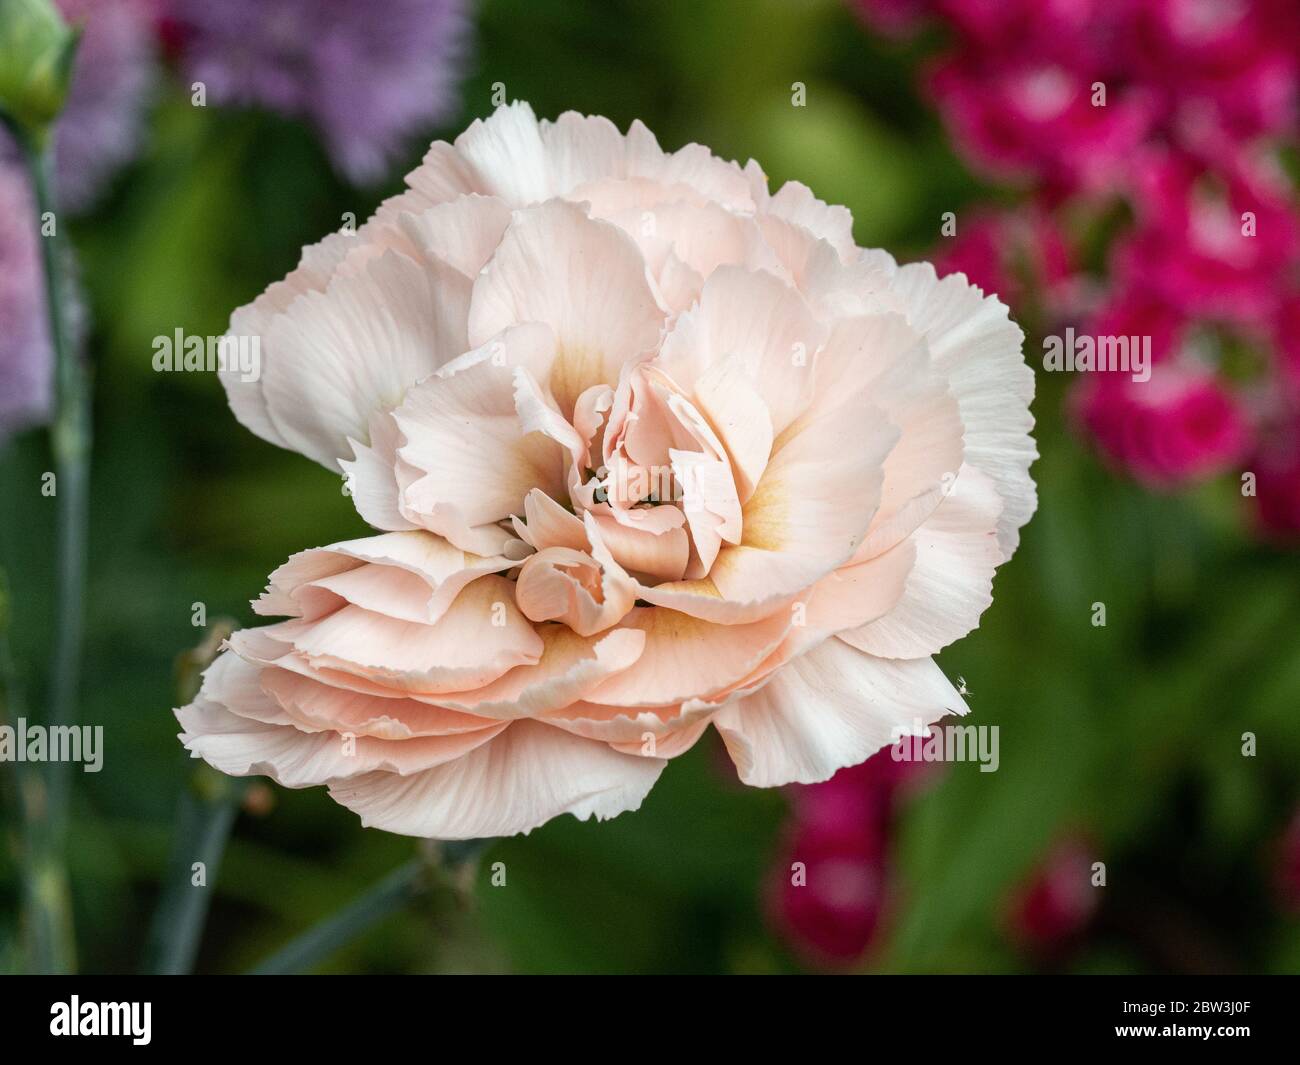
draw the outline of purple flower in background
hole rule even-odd
[[[309,119],[318,128],[337,167],[354,182],[377,180],[405,140],[448,118],[458,103],[454,89],[470,33],[465,0],[229,0],[217,5],[208,0],[171,0],[168,34],[178,45],[185,77],[205,84],[211,102],[261,106],[290,117]]]
[[[137,153],[142,136],[144,115],[152,79],[155,46],[152,7],[148,0],[56,0],[67,20],[84,28],[77,54],[68,101],[55,130],[56,187],[60,206],[77,212],[91,205],[110,177]]]
[[[90,206],[113,174],[137,152],[141,139],[155,46],[153,0],[56,0],[66,19],[82,28],[68,99],[54,129],[54,180],[58,207],[75,213]],[[49,420],[52,402],[53,358],[47,324],[38,219],[26,169],[8,132],[0,129],[0,445],[17,430]],[[75,335],[81,333],[81,307],[73,304],[68,322]]]
[[[156,43],[154,28],[155,0],[55,0],[66,19],[82,29],[67,100],[54,128],[55,188],[58,207],[76,213],[91,207],[113,175],[136,155],[143,137],[145,113],[153,77]],[[14,160],[18,151],[7,132],[0,129],[0,160]]]
[[[46,326],[40,256],[34,209],[25,170],[14,162],[0,159],[0,445],[15,431],[47,419],[51,400],[52,359]]]

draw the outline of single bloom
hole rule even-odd
[[[195,0],[164,0],[166,36],[177,48],[186,79],[205,83],[210,103],[261,107],[291,118],[308,120],[318,129],[337,168],[353,182],[371,182],[383,176],[392,160],[414,135],[427,132],[452,115],[460,104],[455,88],[463,67],[471,32],[467,0],[389,0],[380,9],[358,0]]]
[[[715,727],[747,785],[820,781],[934,719],[967,709],[931,656],[975,627],[991,600],[991,581],[1035,507],[1030,372],[1005,306],[966,281],[855,246],[850,214],[791,182],[772,195],[759,165],[724,162],[697,144],[666,153],[639,121],[623,134],[606,119],[567,113],[550,123],[516,102],[431,150],[368,224],[306,248],[299,268],[232,316],[231,336],[260,339],[261,376],[222,375],[234,413],[252,431],[344,475],[355,506],[377,535],[300,552],[275,571],[255,611],[281,620],[235,634],[180,717],[184,745],[228,774],[268,774],[289,787],[321,784],[369,825],[420,837],[473,838],[525,832],[563,812],[605,818],[638,806],[667,763]]]

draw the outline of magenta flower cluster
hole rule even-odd
[[[1076,328],[1094,337],[1149,337],[1153,370],[1147,381],[1126,373],[1082,373],[1071,398],[1076,421],[1112,463],[1152,487],[1172,488],[1213,476],[1238,476],[1261,530],[1285,538],[1300,537],[1300,220],[1295,186],[1278,160],[1295,147],[1300,86],[1300,6],[1292,0],[856,0],[868,25],[895,36],[937,21],[951,44],[929,64],[924,81],[958,151],[978,176],[1018,190],[1017,206],[963,215],[943,265],[1002,295],[1019,315],[1029,303],[1042,310],[1044,329]]]

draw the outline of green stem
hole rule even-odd
[[[55,645],[50,670],[49,728],[67,727],[74,722],[82,651],[91,426],[89,381],[86,366],[71,342],[57,235],[40,235],[50,341],[54,353],[56,406],[51,433],[57,506],[57,576]],[[71,910],[65,858],[70,783],[68,762],[49,762],[44,793],[34,796],[36,820],[29,873],[35,890],[29,893],[34,939],[35,967],[42,972],[70,972],[75,963]],[[24,143],[40,226],[48,216],[58,224],[51,189],[52,154],[47,147]]]
[[[51,675],[50,726],[68,725],[74,723],[84,628],[84,596],[87,547],[89,464],[91,445],[91,422],[89,374],[70,337],[58,237],[52,234],[41,241],[50,334],[55,356],[56,413],[52,429],[58,508],[57,552],[59,561],[57,598],[58,626]],[[52,154],[48,150],[33,158],[31,165],[38,215],[55,217],[50,183]],[[66,822],[68,763],[52,763],[51,814],[57,825]]]
[[[278,975],[304,972],[346,944],[379,920],[404,906],[414,894],[416,886],[427,866],[423,858],[415,858],[399,867],[368,891],[336,914],[312,927],[251,970],[253,975]]]
[[[223,855],[247,782],[221,775],[201,766],[179,801],[172,853],[164,876],[162,894],[146,943],[142,971],[146,973],[185,974],[192,970]],[[202,883],[194,884],[195,863],[203,863]]]
[[[26,916],[25,936],[29,953],[34,962],[33,968],[43,972],[53,971],[62,943],[70,941],[71,929],[68,923],[70,911],[66,875],[61,877],[59,867],[51,867],[44,842],[45,781],[37,764],[25,762],[16,766],[17,800],[24,829],[24,850],[21,854],[23,909]],[[25,716],[25,703],[18,671],[10,648],[7,582],[0,594],[4,601],[0,606],[0,672],[4,685],[4,697],[0,704],[0,724],[16,727]]]
[[[253,975],[280,975],[307,971],[355,938],[378,921],[401,908],[425,886],[426,877],[440,867],[444,875],[452,875],[470,865],[492,842],[491,838],[431,844],[441,861],[422,855],[400,866],[387,877],[342,910],[314,926],[251,970]]]

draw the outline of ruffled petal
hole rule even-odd
[[[619,629],[594,637],[581,637],[562,625],[544,625],[537,629],[545,647],[536,664],[518,666],[495,681],[473,691],[440,697],[441,705],[483,717],[505,719],[540,717],[563,709],[584,699],[606,679],[628,668],[640,657],[645,645],[645,633],[634,629]]]
[[[840,638],[866,653],[887,658],[916,658],[931,655],[975,629],[984,610],[992,603],[992,578],[1002,556],[996,537],[1002,504],[995,484],[975,467],[963,467],[950,494],[908,541],[893,550],[911,546],[915,560],[907,575],[904,591],[897,604],[884,615],[862,626],[839,634]]]
[[[437,623],[430,625],[401,620],[350,605],[320,619],[280,626],[295,650],[313,667],[339,671],[400,691],[436,694],[476,688],[491,682],[515,666],[538,661],[544,645],[514,603],[513,584],[499,576],[485,576],[468,584]]]
[[[565,812],[581,820],[604,820],[640,806],[665,764],[661,759],[641,758],[617,752],[604,743],[586,740],[547,725],[528,720],[512,722],[501,735],[457,761],[408,777],[376,772],[334,783],[329,787],[332,798],[360,815],[363,825],[410,836],[441,839],[477,839],[524,834]]]
[[[392,741],[366,736],[343,735],[331,731],[305,732],[295,727],[264,724],[230,712],[216,704],[199,701],[176,711],[182,727],[181,744],[221,772],[234,776],[264,775],[289,788],[307,787],[378,771],[400,779],[461,758],[486,743],[505,728],[505,724],[491,724],[482,729],[453,735],[421,737]]]
[[[792,623],[788,616],[779,615],[746,625],[717,625],[668,610],[636,608],[623,620],[623,627],[640,630],[645,634],[645,649],[633,665],[602,683],[586,697],[589,701],[610,706],[631,707],[667,705],[716,692],[743,677],[779,643]]]
[[[366,439],[371,414],[394,407],[412,385],[464,350],[469,282],[458,284],[405,256],[391,251],[369,259],[353,271],[337,274],[323,292],[306,291],[268,325],[265,337],[261,385],[269,419],[279,437],[290,447],[333,469],[353,452],[348,439]]]
[[[393,416],[407,442],[398,451],[399,456],[422,475],[402,492],[405,513],[464,549],[481,553],[500,542],[500,530],[484,529],[519,513],[526,495],[536,487],[555,495],[563,490],[565,455],[560,445],[541,432],[525,432],[515,403],[514,369],[533,366],[545,377],[555,350],[550,332],[542,325],[527,325],[513,328],[451,364],[410,391]]]
[[[884,461],[880,504],[857,554],[859,561],[880,554],[912,532],[938,505],[961,467],[963,454],[963,427],[958,406],[943,378],[933,370],[925,340],[898,314],[852,317],[840,321],[816,359],[817,397],[807,417],[823,418],[844,404],[877,406],[899,430],[899,439]]]
[[[1038,454],[1030,432],[1035,422],[1029,408],[1034,392],[1034,375],[1022,356],[1023,332],[1009,319],[1006,306],[993,296],[986,297],[959,272],[939,279],[932,265],[919,263],[899,267],[892,287],[906,304],[908,321],[925,337],[936,368],[945,376],[958,403],[965,432],[965,460],[993,479],[1003,503],[998,535],[1003,561],[1011,556],[1019,542],[1019,531],[1036,509],[1038,493],[1028,471]]]
[[[235,776],[266,775],[289,787],[303,787],[378,770],[401,774],[414,773],[458,758],[491,739],[504,726],[482,719],[475,728],[456,729],[393,740],[336,729],[301,728],[262,686],[262,670],[226,650],[206,672],[203,685],[194,702],[175,711],[182,728],[181,741],[189,750],[221,771]]]
[[[656,363],[688,397],[693,395],[696,383],[714,364],[736,355],[747,378],[767,407],[774,433],[779,435],[807,406],[813,394],[812,358],[824,339],[826,329],[814,317],[798,292],[771,274],[724,265],[707,279],[697,307],[679,317],[666,337]]]
[[[518,564],[503,556],[480,556],[458,549],[440,537],[421,530],[362,538],[300,552],[272,572],[267,590],[252,606],[261,615],[317,618],[349,603],[400,620],[430,624],[441,618],[464,587],[477,577],[511,568]]]
[[[510,326],[527,322],[544,322],[552,328],[558,347],[549,385],[563,415],[569,418],[579,395],[594,384],[616,385],[621,365],[652,353],[658,342],[664,318],[647,283],[644,262],[634,243],[618,227],[588,217],[579,206],[559,200],[518,211],[494,256],[475,283],[469,314],[469,337],[478,346]]]
[[[762,787],[825,781],[841,768],[859,763],[903,734],[919,734],[920,728],[946,715],[967,713],[964,702],[931,659],[879,660],[832,638],[782,668],[758,691],[721,709],[713,719],[743,782]]]

